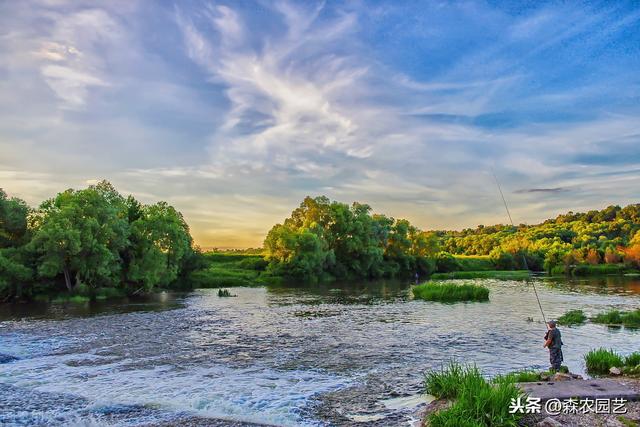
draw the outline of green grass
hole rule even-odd
[[[488,255],[453,255],[458,262],[462,271],[490,271],[496,269],[493,263]]]
[[[432,280],[454,279],[469,279],[482,278],[489,279],[512,280],[517,280],[526,279],[530,277],[529,271],[525,270],[505,271],[491,270],[489,271],[459,271],[448,273],[434,273],[431,277]]]
[[[484,379],[477,367],[473,366],[464,366],[451,362],[448,366],[438,371],[427,372],[425,379],[425,386],[426,392],[439,398],[456,399],[450,408],[427,415],[429,424],[433,427],[474,426],[516,426],[522,414],[509,414],[509,405],[512,398],[516,398],[523,393],[511,378],[502,377],[490,382]]]
[[[608,374],[611,367],[623,368],[624,364],[622,357],[611,349],[600,348],[598,349],[589,351],[584,357],[586,363],[587,373],[599,375]]]
[[[265,271],[267,264],[266,260],[261,255],[252,255],[233,253],[208,252],[204,254],[206,268],[191,273],[189,277],[189,281],[194,288],[210,288],[231,287],[240,286],[244,287],[265,285],[277,280],[267,274]]]
[[[531,370],[520,370],[512,372],[505,375],[500,375],[494,378],[494,382],[505,380],[517,383],[524,382],[535,382],[540,381],[540,377],[541,373]]]
[[[489,289],[483,286],[471,284],[459,284],[441,283],[428,282],[423,284],[412,287],[413,294],[415,298],[430,301],[450,302],[467,301],[487,301],[489,298]]]
[[[626,327],[640,328],[640,309],[626,312],[613,309],[607,312],[601,313],[591,318],[591,320],[595,323],[610,325],[622,325]]]
[[[625,366],[632,367],[640,366],[640,352],[635,352],[625,357],[624,362]]]
[[[577,309],[575,310],[571,310],[560,316],[557,320],[560,325],[569,326],[576,325],[580,325],[584,323],[587,319],[587,317],[582,310]]]

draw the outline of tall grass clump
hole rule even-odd
[[[625,357],[624,362],[625,366],[632,367],[640,366],[640,352],[634,352]]]
[[[574,310],[570,310],[561,316],[557,319],[558,323],[565,326],[580,325],[584,323],[587,319],[587,317],[582,310],[578,309]]]
[[[599,348],[588,352],[584,357],[586,364],[587,371],[592,374],[608,374],[611,367],[616,367],[620,368],[624,365],[622,357],[611,349]]]
[[[600,313],[591,319],[594,323],[597,323],[609,325],[623,325],[627,327],[638,328],[640,327],[640,309],[632,311],[626,312],[619,311],[614,309],[604,313]]]
[[[427,283],[413,287],[413,294],[415,298],[431,301],[449,302],[468,301],[487,301],[489,298],[489,289],[483,286],[471,284],[459,284],[441,283],[427,282]]]
[[[461,386],[467,376],[476,375],[478,370],[475,366],[471,367],[461,365],[455,362],[451,362],[446,366],[439,370],[434,370],[430,371],[425,374],[425,391],[429,394],[437,398],[453,398],[457,397]]]
[[[461,366],[453,362],[440,371],[427,373],[425,384],[427,392],[441,398],[451,398],[456,400],[452,406],[447,409],[433,413],[428,416],[429,425],[435,427],[470,426],[516,426],[522,414],[509,414],[509,405],[512,398],[516,398],[523,393],[510,378],[502,377],[490,382],[484,379],[478,368]]]
[[[498,382],[502,380],[505,380],[516,383],[525,382],[536,382],[540,380],[540,373],[532,370],[520,370],[518,371],[511,372],[505,375],[500,375],[494,378],[494,382]]]

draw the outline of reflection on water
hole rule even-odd
[[[38,301],[28,303],[16,303],[0,304],[0,321],[26,318],[57,319],[63,319],[77,317],[88,317],[97,315],[123,313],[142,311],[158,311],[174,309],[182,306],[185,294],[161,292],[154,294],[139,296],[134,296],[104,300],[90,301],[79,303],[74,302],[54,303]]]
[[[526,282],[478,280],[492,289],[489,303],[444,304],[413,300],[408,285],[394,282],[336,284],[306,287],[232,288],[236,298],[219,298],[216,290],[198,290],[186,296],[166,295],[159,300],[90,306],[86,308],[27,306],[0,309],[0,352],[20,358],[0,365],[0,393],[9,397],[0,404],[0,423],[55,425],[90,420],[93,424],[144,425],[163,423],[198,423],[199,417],[241,421],[287,425],[352,424],[405,425],[415,418],[415,406],[426,400],[421,394],[422,373],[452,359],[477,364],[490,375],[526,367],[546,368],[548,355],[541,345],[544,328],[532,290]],[[536,285],[548,318],[553,318],[572,308],[582,308],[590,315],[612,307],[628,309],[640,306],[640,281],[631,278],[583,281],[539,280]],[[583,372],[582,356],[589,349],[603,345],[627,353],[640,348],[640,332],[623,328],[613,331],[599,325],[590,324],[563,330],[567,363],[572,371]]]

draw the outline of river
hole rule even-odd
[[[547,368],[548,353],[542,348],[544,327],[530,283],[519,281],[475,280],[491,288],[490,302],[447,304],[412,300],[409,285],[395,282],[356,283],[309,287],[229,288],[236,297],[219,298],[216,290],[197,290],[187,294],[164,293],[132,300],[60,305],[56,304],[0,305],[0,367],[0,425],[240,425],[253,423],[280,425],[408,425],[416,421],[417,407],[429,397],[421,395],[424,370],[438,367],[452,359],[478,365],[488,376],[523,368]],[[581,308],[589,315],[611,308],[630,309],[640,307],[640,279],[613,278],[578,281],[536,279],[539,295],[548,318],[556,317],[570,309]],[[566,363],[573,372],[584,373],[583,354],[594,347],[607,346],[624,353],[640,350],[640,331],[626,328],[613,329],[590,323],[579,327],[562,328]]]

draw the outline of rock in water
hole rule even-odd
[[[12,362],[16,360],[18,360],[18,358],[13,356],[4,354],[0,354],[0,364],[2,364]]]
[[[611,375],[618,376],[622,374],[622,372],[620,368],[616,367],[611,367],[609,370],[609,372]]]
[[[562,425],[561,423],[554,419],[550,417],[547,417],[538,423],[537,426],[542,427],[561,427]]]

